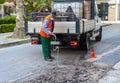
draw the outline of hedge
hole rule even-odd
[[[0,18],[0,25],[3,24],[15,24],[16,22],[16,16],[7,16],[4,18]],[[32,20],[31,19],[30,16],[27,16],[26,19],[28,21]]]
[[[1,24],[0,27],[0,33],[13,32],[15,27],[15,24]]]
[[[16,16],[7,16],[4,18],[0,18],[0,33],[11,32],[13,32],[16,24],[16,23],[15,19],[16,21]],[[27,15],[26,20],[29,21],[30,19],[29,15],[28,17]]]
[[[15,19],[16,21],[16,16],[7,16],[4,18],[0,18],[0,24],[15,24],[16,23]]]

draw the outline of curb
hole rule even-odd
[[[112,25],[113,24],[102,24],[102,27],[104,27]]]
[[[25,39],[27,40],[21,40],[12,42],[1,44],[0,43],[0,48],[8,47],[13,46],[19,45],[27,43],[31,42],[30,41],[30,39]]]

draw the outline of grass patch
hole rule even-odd
[[[11,36],[7,36],[7,38],[14,38]]]
[[[5,38],[15,38],[12,36],[8,36]],[[18,37],[20,38],[16,38],[19,39],[25,39],[25,37]]]

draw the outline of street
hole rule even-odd
[[[0,49],[0,83],[8,83],[16,80],[19,79],[23,78],[36,72],[40,72],[38,71],[43,70],[46,68],[47,68],[52,65],[56,65],[69,64],[69,65],[74,63],[76,64],[81,60],[87,61],[89,60],[88,56],[90,55],[91,51],[91,50],[86,53],[87,52],[80,51],[76,49],[70,48],[60,48],[59,51],[58,55],[57,52],[52,52],[52,56],[53,56],[56,58],[55,61],[51,62],[48,62],[44,61],[42,54],[41,45],[32,45],[29,43],[27,44],[20,45],[9,47],[8,47]],[[91,44],[91,49],[94,48],[95,52],[95,53],[97,57],[95,60],[95,61],[104,63],[108,65],[111,67],[119,61],[120,61],[120,52],[119,54],[120,46],[120,27],[119,29],[120,24],[112,24],[112,25],[104,27],[103,28],[103,37],[101,41],[102,42],[98,42],[92,41]],[[94,62],[94,59],[93,60]]]
[[[119,24],[114,24],[110,26],[108,26],[103,28],[103,37],[101,42],[95,43],[94,43],[92,47],[95,49],[95,52],[98,57],[98,61],[105,63],[112,67],[116,62],[120,61],[120,56],[118,55],[120,55],[119,51],[120,47],[120,32],[119,34],[120,30],[119,26],[120,26]]]

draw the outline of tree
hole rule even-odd
[[[4,7],[3,2],[4,4],[5,0],[0,0],[1,7],[0,7],[2,14],[2,19],[4,16]]]
[[[25,10],[24,5],[24,0],[16,0],[16,26],[14,30],[13,37],[16,38],[24,38],[25,36],[25,13],[24,8]]]
[[[45,10],[50,11],[51,11],[51,5],[53,1],[54,0],[25,0],[25,4],[27,12],[28,13],[30,13],[34,11],[47,11]]]
[[[45,9],[47,9],[50,13],[52,9],[51,8],[53,1],[54,0],[44,0],[45,4]]]
[[[52,0],[13,0],[17,2],[15,2],[16,6],[16,26],[14,30],[13,37],[16,38],[24,38],[25,36],[25,17],[26,19],[25,10],[25,5],[26,7],[31,9],[31,11],[29,11],[29,12],[41,10],[44,9],[42,10],[48,9],[48,11],[51,11],[51,4]],[[26,10],[28,10],[27,8]]]
[[[5,1],[6,0],[0,0],[0,4],[3,4]]]

